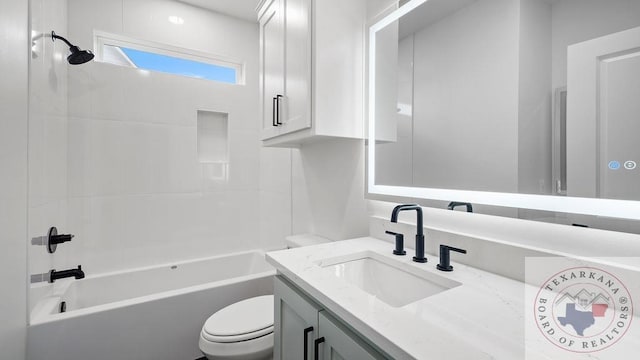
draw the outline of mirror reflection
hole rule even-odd
[[[376,33],[375,100],[376,148],[375,184],[384,185],[635,200],[640,200],[640,118],[640,0],[430,0]]]

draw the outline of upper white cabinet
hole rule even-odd
[[[260,25],[261,67],[260,79],[262,139],[265,146],[289,147],[326,137],[363,138],[363,80],[365,11],[365,0],[263,0],[257,8]]]

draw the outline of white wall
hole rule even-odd
[[[246,85],[232,85],[138,70],[94,61],[80,66],[68,67],[68,92],[61,85],[56,89],[68,97],[68,122],[63,129],[60,142],[47,144],[45,148],[64,152],[63,156],[56,155],[57,170],[65,169],[55,181],[56,188],[42,187],[46,197],[58,191],[66,196],[66,208],[59,207],[61,230],[75,234],[73,241],[59,246],[55,255],[48,255],[49,263],[34,261],[30,272],[45,272],[53,266],[60,270],[81,264],[87,275],[256,248],[284,248],[284,236],[291,234],[291,150],[262,148],[259,139],[258,98],[258,63],[259,41],[257,24],[233,18],[170,0],[128,0],[122,1],[68,0],[68,38],[82,48],[93,48],[93,30],[110,32],[142,40],[153,41],[237,59],[245,63]],[[229,159],[228,178],[220,180],[211,176],[209,166],[198,163],[197,144],[197,110],[205,110],[228,113]],[[168,15],[178,15],[186,20],[181,27],[167,22]],[[41,232],[50,224],[42,222],[36,229]],[[33,248],[39,254],[44,251],[42,247]]]
[[[305,145],[300,150],[299,159],[294,156],[294,207],[293,211],[296,222],[294,226],[297,233],[312,233],[333,240],[342,240],[366,235],[368,231],[367,210],[367,202],[364,198],[365,189],[364,178],[365,169],[364,150],[363,140],[334,139]]]
[[[397,0],[366,0],[366,15],[369,25],[378,20],[388,12],[393,10],[401,3]]]
[[[517,136],[518,98],[518,44],[519,4],[511,0],[479,0],[416,33],[414,49],[415,98],[414,105],[414,137],[420,140],[414,141],[414,185],[441,188],[517,192],[518,172]]]
[[[216,54],[244,61],[246,65],[246,86],[236,86],[154,73],[148,74],[130,69],[95,63],[89,64],[70,76],[69,108],[70,116],[69,174],[70,218],[83,235],[78,244],[85,243],[78,253],[98,271],[235,251],[259,246],[278,247],[283,237],[290,232],[290,150],[261,149],[258,139],[258,25],[171,1],[149,0],[129,0],[108,7],[101,1],[70,1],[69,12],[70,32],[78,41],[89,40],[94,29],[118,33],[135,38],[159,42]],[[196,157],[196,113],[198,109],[229,112],[229,178],[225,183],[209,179]],[[177,27],[165,20],[174,13],[184,18],[185,24]],[[265,225],[260,213],[265,213],[272,228]]]
[[[2,247],[0,254],[0,282],[2,286],[2,300],[0,304],[0,356],[4,359],[25,359],[27,286],[26,273],[27,265],[27,138],[28,63],[28,3],[24,1],[0,0],[0,67],[2,71],[2,80],[0,84],[0,172],[0,243]]]

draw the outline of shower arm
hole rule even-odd
[[[69,42],[68,40],[63,37],[58,35],[53,31],[51,31],[52,42],[53,41],[55,41],[57,39],[61,40],[67,44],[70,48],[74,46],[74,45]]]

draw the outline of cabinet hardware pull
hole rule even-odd
[[[308,337],[309,333],[313,331],[313,326],[311,326],[309,327],[304,329],[304,344],[303,348],[304,350],[304,354],[303,358],[304,360],[308,360]]]
[[[314,360],[319,360],[319,346],[320,344],[325,342],[325,338],[324,337],[320,337],[314,341]]]
[[[279,95],[279,93],[276,97],[277,101],[277,112],[276,121],[277,125],[282,125],[282,123],[280,120],[280,99],[284,97],[283,95]]]
[[[279,126],[278,125],[276,122],[276,117],[277,99],[278,98],[274,97],[272,99],[272,125],[275,127]]]

